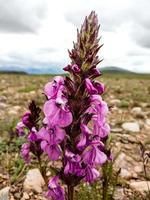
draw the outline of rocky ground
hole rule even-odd
[[[150,199],[145,193],[149,191],[150,184],[149,179],[149,173],[150,167],[145,155],[143,159],[141,148],[141,142],[144,146],[147,153],[150,149],[150,76],[132,75],[116,75],[104,75],[100,80],[106,84],[106,92],[103,97],[108,103],[110,107],[110,111],[108,116],[108,120],[111,127],[111,134],[110,138],[113,154],[115,159],[114,166],[115,170],[119,170],[121,168],[114,199],[117,200],[138,199],[136,200],[145,199]],[[14,199],[18,200],[19,199],[23,200],[28,199],[44,199],[41,188],[44,186],[44,181],[35,163],[33,168],[32,163],[27,167],[20,158],[19,151],[21,141],[14,141],[13,134],[15,125],[19,118],[27,109],[28,103],[35,98],[40,106],[44,102],[43,87],[46,82],[53,77],[47,76],[10,75],[0,75],[0,164],[0,200]],[[147,174],[144,173],[144,163],[147,164],[146,170]]]

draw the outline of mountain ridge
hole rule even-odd
[[[5,67],[0,67],[0,73],[7,73],[11,74],[9,73],[26,74],[60,74],[65,73],[60,68],[53,66],[49,68],[45,68],[43,67],[39,68],[33,67],[27,67],[25,68],[17,66],[7,66]],[[120,73],[124,74],[122,73],[128,74],[126,73],[137,74],[150,74],[148,73],[139,73],[129,70],[127,70],[123,68],[115,66],[104,66],[106,67],[102,67],[98,69],[103,73]]]

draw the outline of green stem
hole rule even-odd
[[[102,189],[102,200],[107,200],[108,198],[108,193],[107,195],[108,191],[108,183],[107,170],[107,162],[103,167],[103,176]]]
[[[66,200],[73,200],[74,198],[74,187],[69,185],[67,186],[68,188],[68,199]]]
[[[104,180],[103,183],[103,200],[107,200],[107,195],[108,187],[107,180]]]

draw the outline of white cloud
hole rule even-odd
[[[48,0],[42,0],[44,1],[38,0],[0,0],[0,31],[7,32],[36,32],[41,24],[41,19],[45,17],[47,9],[46,7],[47,7]]]
[[[7,65],[25,67],[42,67],[48,68],[55,63],[60,68],[70,62],[68,55],[67,50],[72,48],[72,40],[76,41],[76,28],[79,28],[85,16],[89,14],[91,10],[96,10],[101,26],[100,35],[102,35],[102,42],[104,45],[99,54],[104,60],[101,66],[111,65],[139,71],[150,71],[149,65],[150,59],[150,11],[150,1],[148,0],[123,0],[107,0],[103,1],[93,0],[31,0],[6,0],[0,0],[0,66],[9,66]]]

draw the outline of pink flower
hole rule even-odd
[[[18,131],[19,136],[23,136],[25,134],[24,130],[25,126],[23,123],[24,122],[18,122],[16,127],[17,133]]]
[[[80,139],[78,143],[77,142],[77,147],[79,150],[83,150],[86,146],[87,144],[88,146],[88,138],[91,133],[91,132],[88,127],[84,124],[81,124],[80,126],[81,130]]]
[[[38,135],[39,138],[46,141],[50,144],[52,145],[54,144],[58,144],[62,142],[65,136],[65,130],[61,128],[57,125],[58,126],[53,126],[45,128],[44,127],[39,130]]]
[[[73,65],[68,65],[62,69],[64,69],[64,71],[67,71],[71,73],[76,74],[80,73],[81,69],[80,68],[77,64],[71,64]]]
[[[30,142],[34,142],[38,140],[37,131],[34,126],[30,132],[29,131],[28,139]]]
[[[101,165],[105,163],[107,159],[107,157],[105,153],[100,150],[99,145],[100,144],[96,144],[92,143],[94,144],[89,145],[84,151],[82,155],[84,163],[87,164],[91,165],[95,164],[99,164]]]
[[[21,150],[21,154],[22,158],[27,162],[25,163],[29,163],[30,159],[29,153],[30,151],[30,144],[28,143],[24,143],[22,146]]]
[[[67,149],[66,148],[65,155],[65,164],[64,173],[67,174],[75,175],[75,174],[80,176],[83,171],[81,167],[81,163],[80,160],[81,162],[81,157],[77,154],[72,153],[72,152]]]
[[[85,172],[86,175],[84,179],[86,179],[84,180],[90,183],[97,179],[100,175],[99,171],[94,168],[90,166],[87,166]]]
[[[72,123],[73,117],[72,119],[72,114],[69,110],[67,106],[64,104],[66,103],[62,98],[61,100],[58,104],[58,102],[55,101],[57,100],[52,99],[48,101],[44,104],[43,110],[45,115],[47,119],[48,124],[55,125],[59,125],[60,127],[64,127],[68,126]]]
[[[46,84],[44,90],[44,92],[48,99],[52,98],[56,98],[57,96],[58,90],[59,92],[60,87],[64,85],[64,78],[60,76],[56,76],[53,81]]]
[[[98,95],[92,95],[90,99],[91,101],[91,106],[87,111],[87,112],[92,113],[94,114],[93,119],[93,120],[97,121],[97,122],[100,126],[104,124],[106,120],[106,116],[108,112],[108,107],[106,102],[102,100],[102,98]]]
[[[26,112],[22,118],[22,121],[24,125],[30,129],[34,126],[34,122],[32,118],[32,114],[30,112]]]
[[[95,94],[102,94],[104,91],[104,84],[97,81],[93,81],[93,82],[88,78],[86,78],[85,81],[86,89],[87,91],[90,95]]]
[[[55,144],[51,145],[46,141],[45,140],[41,142],[41,149],[48,154],[48,156],[50,160],[55,160],[53,161],[58,160],[59,156],[60,158],[61,152],[59,145]]]
[[[94,124],[93,133],[96,135],[100,136],[100,138],[104,138],[107,137],[110,132],[110,128],[108,124],[106,123],[99,125],[95,119]]]
[[[96,89],[98,94],[103,94],[105,89],[104,84],[98,81],[94,81],[94,84],[93,84]]]
[[[57,160],[61,154],[61,152],[60,148],[58,144],[62,142],[63,140],[65,135],[65,131],[57,126],[56,126],[49,128],[47,126],[47,130],[46,128],[41,128],[38,134],[38,137],[42,140],[41,145],[41,149],[48,154],[48,157],[52,160]]]
[[[96,68],[91,68],[89,71],[89,77],[91,78],[95,78],[100,76],[101,74],[100,70]]]
[[[86,78],[85,81],[86,89],[89,94],[97,94],[97,90],[96,89],[93,85],[90,79],[88,78]]]
[[[50,197],[54,200],[65,200],[64,191],[62,187],[60,186],[59,181],[59,176],[53,176],[55,177],[51,178],[48,184],[48,192],[46,194],[47,197]]]

